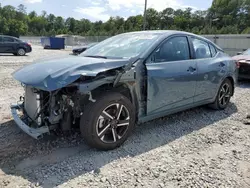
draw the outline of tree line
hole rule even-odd
[[[130,16],[125,20],[122,16],[110,17],[108,21],[105,22],[101,21],[92,22],[89,20],[84,18],[80,20],[77,20],[71,17],[65,19],[60,16],[56,16],[53,14],[48,14],[44,10],[40,15],[34,11],[27,13],[26,8],[22,3],[17,8],[9,5],[2,7],[0,3],[0,34],[5,34],[15,36],[25,35],[34,36],[53,36],[59,34],[72,34],[86,36],[110,36],[125,32],[142,30],[143,26],[143,15]],[[213,0],[212,6],[206,10],[193,10],[189,7],[184,10],[180,9],[175,10],[171,8],[166,8],[162,11],[159,12],[152,8],[147,9],[146,15],[147,19],[146,30],[164,29],[179,30],[186,31],[198,34],[250,34],[250,0]]]

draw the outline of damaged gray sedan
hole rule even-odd
[[[119,147],[128,138],[136,123],[141,123],[201,105],[208,105],[219,110],[225,109],[234,93],[235,84],[237,79],[237,70],[236,63],[215,44],[199,36],[190,33],[175,31],[144,31],[120,34],[101,42],[77,56],[70,56],[44,60],[29,65],[13,73],[13,77],[20,82],[24,88],[25,93],[17,104],[11,106],[12,114],[17,125],[25,132],[34,138],[38,139],[54,130],[62,129],[64,131],[70,130],[75,125],[79,127],[84,139],[91,146],[103,150],[109,150]]]

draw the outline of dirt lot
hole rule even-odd
[[[250,109],[250,83],[246,82],[238,84],[236,92],[228,109],[224,111],[214,111],[204,107],[198,108],[173,115],[137,126],[135,132],[122,147],[114,151],[102,152],[92,149],[85,145],[77,130],[67,135],[51,135],[39,141],[32,139],[17,128],[10,115],[9,104],[17,101],[19,96],[23,93],[21,86],[11,78],[11,73],[21,67],[30,63],[35,59],[53,56],[67,55],[69,51],[62,51],[44,50],[36,46],[33,52],[24,57],[20,57],[0,55],[0,164],[0,187],[102,187],[228,187],[250,187],[250,126],[243,123],[246,116]]]

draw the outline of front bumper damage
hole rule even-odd
[[[67,88],[63,88],[52,93],[49,93],[29,86],[25,86],[25,92],[24,96],[20,96],[20,101],[10,106],[13,119],[19,128],[32,137],[36,139],[42,138],[44,134],[49,134],[53,130],[59,127],[63,130],[70,130],[72,123],[75,124],[76,119],[80,118],[83,102],[87,100],[95,102],[92,96],[91,90],[97,87],[106,83],[112,83],[114,78],[110,81],[108,76],[107,78],[85,83],[86,84],[73,83]],[[66,118],[68,114],[70,114],[70,118]]]
[[[16,105],[11,105],[11,110],[12,116],[15,122],[20,129],[30,136],[36,139],[38,139],[42,138],[44,134],[49,133],[49,128],[46,126],[41,127],[37,128],[33,128],[26,124],[29,124],[27,123],[18,115],[18,111],[23,111],[24,108],[23,105],[14,104]]]

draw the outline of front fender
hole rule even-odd
[[[88,94],[91,91],[105,84],[109,84],[114,82],[115,77],[113,76],[109,77],[106,77],[106,78],[93,81],[85,83],[77,84],[78,85],[78,89],[80,93],[84,94]]]

